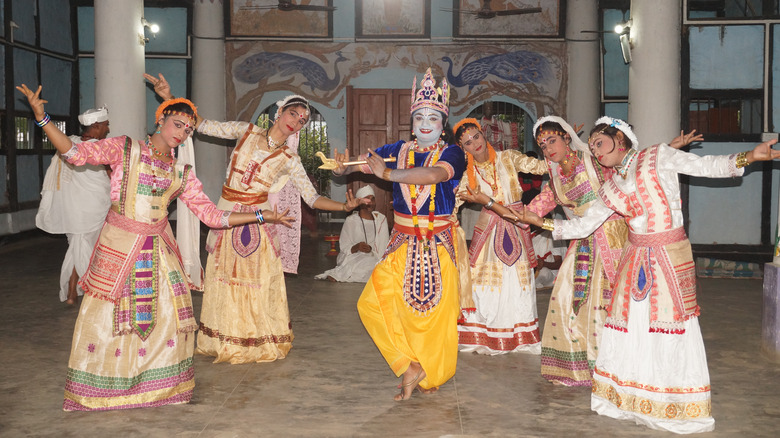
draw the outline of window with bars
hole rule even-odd
[[[47,135],[43,132],[42,146],[44,150],[55,150],[54,145],[50,141]],[[53,120],[49,123],[53,123],[62,132],[66,132],[66,121],[57,120]]]
[[[523,109],[518,106],[508,102],[492,101],[488,101],[473,110],[467,117],[476,118],[482,122],[486,137],[494,147],[499,150],[512,149],[518,149],[522,151],[533,149],[533,145],[525,145],[525,128],[528,115]]]
[[[32,133],[33,122],[30,118],[24,117],[14,117],[15,126],[16,146],[16,150],[33,150]]]
[[[689,129],[693,129],[713,140],[747,140],[754,136],[759,135],[762,131],[762,99],[757,96],[718,96],[716,91],[710,91],[709,93],[703,92],[708,97],[693,97],[689,99],[688,112]],[[696,95],[703,91],[698,89]]]

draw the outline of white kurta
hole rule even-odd
[[[711,416],[710,382],[704,346],[697,317],[691,317],[684,322],[684,334],[671,334],[650,331],[650,299],[637,301],[632,298],[629,303],[628,326],[625,332],[605,326],[593,378],[592,409],[600,414],[620,419],[628,419],[651,428],[679,433],[696,433],[714,430],[714,420]],[[735,155],[723,156],[698,156],[661,145],[657,159],[657,172],[660,184],[671,211],[671,230],[683,227],[679,180],[679,174],[703,177],[720,178],[741,176],[745,171],[735,167]],[[568,221],[555,221],[554,239],[571,239],[591,234],[612,212],[601,200],[590,208],[584,217]],[[633,161],[625,179],[616,174],[612,179],[623,193],[630,194],[637,192],[636,165],[638,160]],[[631,233],[648,234],[649,215],[645,212],[628,220]]]
[[[88,266],[91,255],[110,206],[110,181],[104,166],[86,164],[82,166],[74,166],[68,163],[57,153],[52,158],[44,178],[40,204],[36,217],[36,226],[42,230],[54,234],[67,234],[69,245],[61,269],[60,286],[60,298],[62,302],[67,299],[69,279],[74,268],[79,276],[83,275]],[[69,136],[74,144],[83,142],[79,136]],[[83,291],[79,286],[78,294],[83,296]]]
[[[340,250],[337,260],[337,266],[314,277],[321,280],[331,277],[339,282],[352,282],[367,283],[376,264],[381,258],[389,241],[389,232],[386,217],[377,211],[372,212],[374,220],[362,219],[357,211],[347,217],[341,231],[339,242]],[[370,253],[361,252],[351,253],[352,246],[365,241],[372,249]]]

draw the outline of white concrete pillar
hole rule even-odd
[[[589,132],[595,121],[600,115],[600,67],[599,35],[594,33],[582,33],[582,31],[593,31],[598,30],[598,0],[575,0],[567,3],[566,22],[567,55],[568,61],[568,80],[566,114],[562,116],[573,126],[577,124],[584,124],[585,135]]]
[[[679,134],[681,127],[681,36],[681,3],[677,0],[659,0],[653,1],[631,0],[631,34],[633,60],[630,64],[629,75],[629,95],[628,122],[632,124],[642,148],[662,142],[668,142]]]
[[[144,47],[139,36],[144,34],[141,19],[143,15],[143,0],[94,0],[95,24],[95,107],[105,104],[109,110],[112,135],[127,135],[140,140],[146,135],[146,98],[144,80],[142,76],[144,69]]]
[[[198,107],[199,114],[205,118],[222,121],[226,118],[226,77],[223,9],[223,0],[195,0],[193,14],[192,100]],[[228,157],[226,143],[209,137],[196,135],[194,141],[196,164],[196,172],[204,187],[204,192],[215,202],[219,199],[228,163]]]

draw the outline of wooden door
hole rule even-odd
[[[409,140],[411,135],[410,114],[410,90],[380,89],[356,89],[349,86],[347,92],[348,110],[347,127],[350,156],[356,156],[366,153],[369,148],[374,149],[386,144],[394,143],[400,140]],[[393,226],[392,193],[392,184],[371,175],[359,173],[352,173],[348,179],[348,186],[354,193],[361,187],[368,184],[372,185],[376,194],[377,211],[387,216],[389,227]]]

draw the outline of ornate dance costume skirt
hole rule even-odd
[[[514,266],[508,266],[498,260],[480,264],[483,272],[472,271],[474,279],[473,294],[476,311],[466,313],[465,321],[460,322],[458,326],[460,351],[492,355],[513,352],[526,352],[540,355],[541,347],[536,306],[536,297],[534,280],[530,273],[527,261],[518,261]],[[476,283],[484,280],[487,275],[495,277],[499,282],[495,285]]]
[[[75,326],[65,390],[64,410],[106,410],[156,406],[189,402],[194,388],[193,351],[195,325],[192,313],[190,292],[175,248],[165,243],[173,241],[170,226],[164,232],[165,236],[147,236],[131,234],[111,224],[112,214],[104,227],[92,258],[87,284],[81,279],[86,292]],[[101,295],[98,285],[100,281],[120,271],[129,273],[115,280],[123,285],[115,303]],[[135,239],[135,249],[128,254],[122,254],[121,244]],[[114,261],[130,267],[125,270],[115,269]],[[134,223],[127,218],[124,223]]]
[[[426,378],[421,381],[420,386],[426,389],[440,386],[454,375],[456,368],[458,348],[457,319],[459,314],[458,271],[444,245],[436,244],[441,277],[441,297],[437,304],[425,312],[416,311],[407,303],[404,292],[405,281],[413,281],[405,277],[408,243],[404,243],[378,263],[357,304],[359,314],[366,329],[394,373],[398,376],[404,373],[412,361],[419,362],[426,373]]]
[[[250,224],[226,230],[213,230],[221,236],[216,238],[213,249],[208,258],[204,286],[204,297],[196,353],[217,357],[214,363],[227,362],[234,364],[257,362],[269,362],[286,357],[292,346],[293,336],[290,321],[284,277],[281,262],[274,249],[267,231],[269,225]]]
[[[669,334],[649,331],[650,298],[641,301],[631,300],[627,332],[605,327],[599,356],[594,370],[591,406],[596,413],[618,419],[632,420],[651,428],[679,433],[695,433],[714,430],[714,420],[711,415],[710,383],[704,346],[697,317],[684,321],[685,334]]]
[[[544,328],[542,335],[541,373],[544,378],[551,382],[568,386],[590,386],[592,372],[598,353],[600,337],[606,317],[606,305],[603,301],[603,289],[609,286],[608,281],[602,271],[602,260],[598,250],[591,251],[589,266],[583,266],[577,244],[588,239],[574,242],[565,256],[554,284]],[[575,282],[587,282],[588,292],[586,296],[575,296]],[[578,311],[573,310],[578,300]]]

